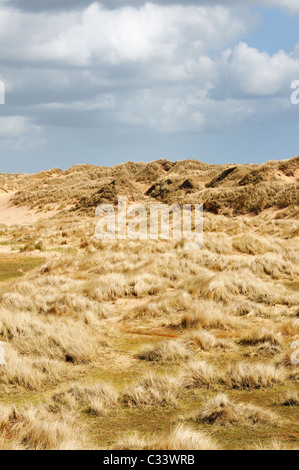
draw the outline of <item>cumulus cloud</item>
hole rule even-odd
[[[237,46],[224,52],[222,56],[222,64],[219,69],[223,77],[223,84],[228,93],[237,97],[265,97],[286,96],[288,90],[293,77],[298,75],[299,71],[299,60],[294,53],[290,54],[280,51],[272,56],[265,52],[260,52],[255,48],[249,47],[245,42],[240,42]]]
[[[191,57],[213,49],[220,49],[228,45],[247,30],[246,22],[223,7],[185,7],[181,6],[163,7],[147,3],[143,8],[122,8],[116,11],[107,10],[97,4],[94,4],[80,12],[65,12],[60,15],[23,13],[3,8],[0,13],[0,52],[2,59],[8,63],[15,61],[36,64],[56,64],[74,66],[87,66],[105,63],[115,65],[125,61],[130,62],[144,62],[155,59],[169,60],[181,49]]]
[[[219,130],[235,129],[260,120],[267,122],[290,109],[289,91],[290,83],[299,77],[299,47],[289,54],[281,50],[272,56],[240,41],[255,23],[255,17],[242,7],[230,8],[234,1],[186,2],[161,1],[153,3],[114,1],[88,4],[78,1],[59,1],[60,14],[51,11],[59,2],[16,0],[5,3],[0,10],[0,55],[2,67],[1,75],[9,85],[7,105],[18,116],[0,119],[0,138],[22,142],[23,137],[32,143],[41,141],[37,136],[42,127],[104,127],[112,131],[123,127],[141,128],[164,132]],[[283,5],[295,13],[297,1],[263,0],[266,6]],[[18,6],[13,10],[9,5]]]

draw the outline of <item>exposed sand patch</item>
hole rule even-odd
[[[24,206],[22,207],[11,206],[10,201],[15,193],[13,191],[8,193],[0,193],[0,223],[8,226],[19,225],[23,225],[32,224],[42,218],[48,218],[56,214],[58,211],[53,211],[45,213],[38,213],[35,211]]]
[[[299,181],[299,170],[297,170],[294,172],[294,176],[288,176],[281,171],[275,170],[275,176],[279,178],[284,182],[289,183],[295,183]]]

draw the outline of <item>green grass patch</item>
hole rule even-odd
[[[41,265],[45,262],[45,258],[39,258],[19,257],[15,258],[11,257],[5,257],[1,256],[0,259],[0,282],[6,281],[13,278],[17,278],[23,276],[27,272]]]

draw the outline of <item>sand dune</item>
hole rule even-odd
[[[10,202],[12,198],[15,194],[15,192],[10,192],[8,193],[0,193],[0,224],[3,224],[7,226],[31,224],[37,222],[41,218],[48,218],[56,213],[54,211],[42,214],[35,211],[24,206],[22,207],[11,206]]]

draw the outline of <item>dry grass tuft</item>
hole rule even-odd
[[[210,436],[200,431],[196,431],[185,425],[179,425],[167,435],[163,434],[147,438],[142,436],[137,433],[132,434],[121,439],[113,448],[116,450],[191,450],[205,451],[212,450],[217,450],[218,446]]]
[[[65,412],[60,415],[54,415],[48,412],[44,409],[36,409],[32,407],[23,410],[3,408],[0,409],[0,437],[7,448],[30,450],[78,450],[83,448],[82,433],[75,424],[73,416]]]
[[[275,405],[282,406],[286,407],[299,406],[299,392],[295,391],[289,391],[277,401],[276,400]]]
[[[138,359],[151,362],[161,362],[168,363],[166,362],[179,363],[182,361],[187,360],[190,356],[190,351],[182,340],[171,340],[169,341],[164,341],[160,343],[155,346],[149,345],[145,347],[143,351],[136,356]]]
[[[179,425],[174,429],[166,439],[162,441],[157,450],[217,450],[217,446],[213,439],[206,434],[200,431],[195,431],[185,425]]]
[[[179,378],[180,386],[186,389],[199,388],[209,388],[217,382],[217,376],[213,367],[207,363],[203,361],[191,361],[183,367]]]
[[[238,425],[245,426],[249,424],[254,424],[265,425],[274,422],[277,417],[269,411],[253,405],[240,403],[236,403],[223,394],[220,394],[207,403],[200,411],[192,416],[191,419],[196,422],[205,424],[226,426],[229,425]]]
[[[167,375],[158,375],[150,374],[140,381],[130,387],[123,395],[123,402],[128,406],[146,406],[150,405],[169,406],[174,406],[177,402],[179,384],[176,379]]]
[[[240,344],[245,345],[257,345],[263,343],[268,343],[274,346],[280,346],[281,344],[281,339],[280,335],[273,332],[273,331],[269,330],[266,328],[255,328],[249,332],[246,336],[241,339]]]
[[[224,383],[234,389],[251,389],[270,388],[283,382],[286,376],[285,372],[280,368],[276,368],[275,366],[262,363],[251,363],[241,362],[229,366],[225,375],[224,376]]]
[[[228,315],[223,311],[219,310],[219,306],[213,302],[200,302],[194,309],[183,314],[181,319],[180,326],[184,329],[196,329],[200,328],[211,329],[227,329],[234,326],[236,322],[233,318]]]
[[[118,400],[118,394],[114,388],[106,384],[94,384],[93,386],[87,387],[76,385],[65,391],[55,394],[52,399],[54,403],[51,409],[59,409],[63,408],[72,409],[76,403],[86,412],[96,416],[105,416],[112,409],[116,407]]]
[[[195,330],[189,332],[184,335],[183,339],[196,348],[201,349],[204,351],[208,351],[222,349],[233,349],[233,344],[226,340],[216,338],[213,334],[206,331],[193,331]]]
[[[287,320],[283,322],[280,328],[280,331],[284,334],[290,336],[295,336],[299,334],[299,320],[297,319],[293,320]]]
[[[137,432],[135,432],[121,438],[113,445],[112,450],[125,451],[132,450],[136,451],[145,450],[149,450],[153,448],[154,446],[154,442],[149,438],[142,436]]]
[[[298,448],[293,448],[293,449],[284,442],[280,441],[276,439],[272,439],[266,443],[255,446],[253,450],[260,451],[281,451],[298,450]]]

